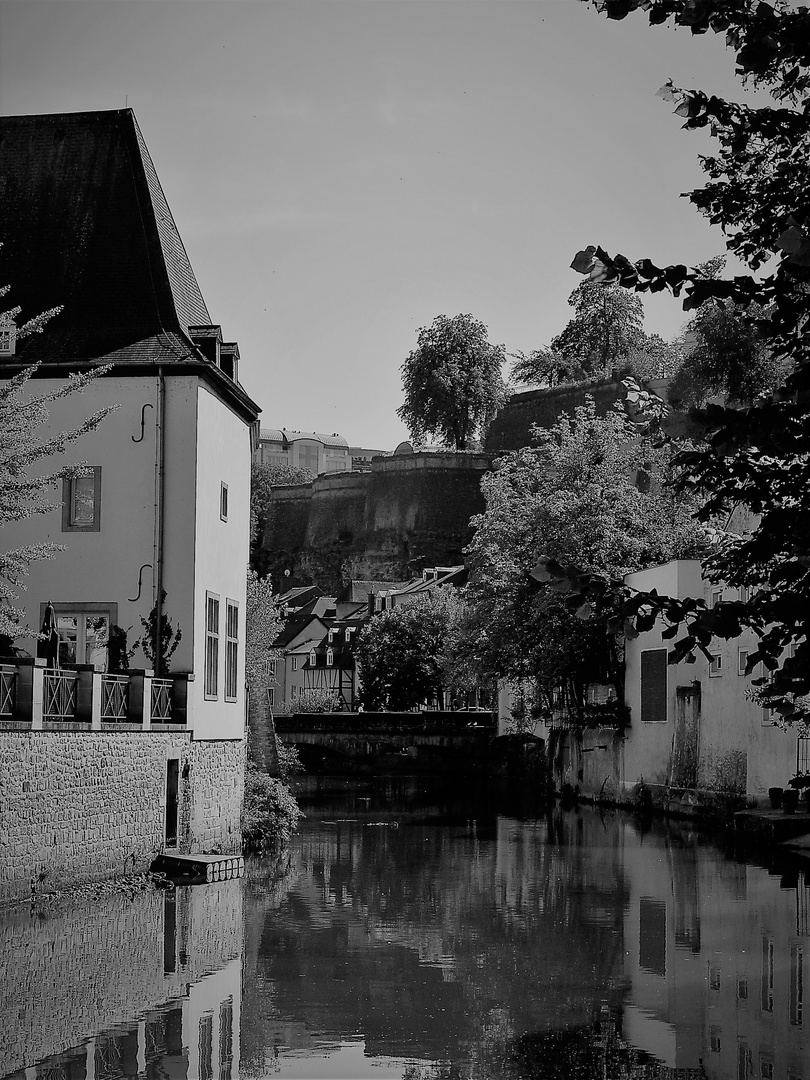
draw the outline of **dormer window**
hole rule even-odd
[[[348,644],[351,639],[355,631],[355,627],[350,626],[345,628],[345,638]]]
[[[328,648],[326,652],[326,665],[332,667],[334,662],[334,654],[332,649]]]
[[[328,632],[328,640],[329,644],[333,643],[338,632],[335,628],[330,628]]]
[[[314,649],[311,649],[309,655],[309,662],[312,667],[316,666],[316,653]]]

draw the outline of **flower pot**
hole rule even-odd
[[[783,788],[779,787],[770,787],[768,792],[770,803],[772,809],[778,809],[782,807]]]
[[[793,788],[788,788],[783,791],[782,798],[782,809],[784,814],[791,814],[795,813],[798,806],[798,802],[799,794],[797,790]]]

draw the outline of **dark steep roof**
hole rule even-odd
[[[21,321],[60,305],[64,310],[49,323],[44,334],[31,335],[18,343],[19,362],[79,363],[110,359],[118,365],[150,363],[199,363],[204,359],[188,336],[189,325],[209,325],[212,321],[132,110],[115,111],[0,117],[0,204],[3,210],[0,263],[2,281],[11,285],[6,304],[21,307]],[[238,399],[244,411],[258,411],[242,389],[211,363],[206,379],[227,397]]]

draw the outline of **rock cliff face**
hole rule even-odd
[[[263,535],[256,569],[272,576],[274,585],[314,583],[330,593],[350,579],[381,580],[407,580],[427,565],[457,565],[463,562],[463,550],[471,538],[470,518],[485,509],[480,489],[481,476],[491,467],[491,454],[428,452],[374,459],[370,473],[344,473],[318,476],[311,484],[275,489],[269,524]]]

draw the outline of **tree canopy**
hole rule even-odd
[[[259,573],[266,571],[261,554],[262,539],[270,524],[272,512],[272,489],[276,487],[291,486],[309,483],[314,479],[314,474],[308,469],[295,467],[284,464],[272,464],[254,463],[251,472],[251,517],[250,524],[251,546],[251,566]]]
[[[409,354],[401,368],[406,401],[396,412],[408,427],[414,441],[421,442],[428,438],[437,438],[454,449],[466,450],[476,437],[481,437],[507,395],[501,372],[505,359],[504,346],[489,344],[486,326],[468,314],[460,314],[454,317],[438,315],[430,326],[419,329],[417,348]]]
[[[50,512],[56,508],[50,492],[63,479],[80,475],[87,463],[67,465],[45,472],[36,472],[38,464],[63,453],[69,446],[94,429],[117,406],[101,408],[72,430],[56,433],[45,428],[49,417],[48,405],[65,397],[82,391],[89,382],[109,369],[102,366],[89,373],[68,376],[62,384],[44,393],[31,393],[31,381],[40,365],[36,364],[23,369],[0,383],[0,526]],[[53,557],[63,546],[50,543],[38,543],[7,551],[0,551],[0,635],[12,638],[32,629],[24,627],[24,612],[15,605],[32,562]],[[15,331],[18,340],[34,333],[41,333],[50,319],[62,309],[55,308],[25,322]],[[0,325],[12,326],[21,311],[15,307],[0,313]],[[9,293],[9,286],[0,287],[0,300]]]
[[[681,351],[678,346],[666,343],[657,335],[647,336],[643,329],[643,307],[640,299],[617,286],[605,287],[584,280],[570,295],[568,301],[575,313],[561,333],[552,340],[550,347],[514,354],[509,374],[512,382],[548,387],[563,383],[609,378],[614,370],[625,372],[631,370],[641,378],[662,378],[672,375],[681,362]]]
[[[668,84],[661,91],[689,130],[705,129],[716,142],[716,153],[700,158],[709,182],[688,196],[697,209],[725,232],[727,247],[749,270],[732,278],[711,277],[681,264],[658,266],[649,257],[634,261],[592,245],[578,253],[571,265],[593,284],[620,285],[632,291],[685,293],[684,310],[731,304],[739,311],[767,311],[769,317],[756,324],[773,361],[790,372],[783,384],[753,406],[709,406],[699,415],[706,432],[706,447],[683,452],[678,459],[680,489],[700,493],[704,521],[741,504],[760,518],[751,535],[726,537],[705,564],[709,575],[752,591],[749,599],[723,603],[708,610],[701,600],[682,602],[650,596],[624,596],[626,613],[640,613],[641,626],[660,613],[670,622],[671,637],[686,630],[670,659],[694,658],[696,649],[706,650],[713,637],[734,638],[747,626],[757,634],[760,643],[747,662],[749,672],[761,661],[774,677],[762,696],[788,720],[810,719],[810,643],[807,633],[810,602],[810,209],[810,10],[751,0],[587,0],[615,20],[643,8],[653,25],[670,22],[698,33],[719,32],[735,51],[739,78],[769,91],[777,106],[752,107]]]
[[[408,710],[433,699],[441,700],[453,667],[451,659],[464,603],[453,586],[445,586],[415,597],[403,605],[379,613],[366,623],[359,635],[355,650],[362,688],[360,697],[365,709]]]
[[[471,521],[476,533],[466,553],[471,570],[468,592],[478,618],[470,633],[484,669],[505,676],[537,679],[546,693],[565,683],[619,679],[606,628],[612,605],[605,604],[598,620],[582,623],[566,605],[564,596],[550,587],[539,588],[529,573],[543,554],[614,578],[677,556],[692,557],[704,546],[703,530],[694,524],[688,500],[676,500],[663,485],[668,475],[669,450],[640,437],[625,413],[616,411],[599,418],[591,397],[571,415],[562,415],[553,428],[535,430],[536,446],[507,454],[481,482],[487,509]]]

